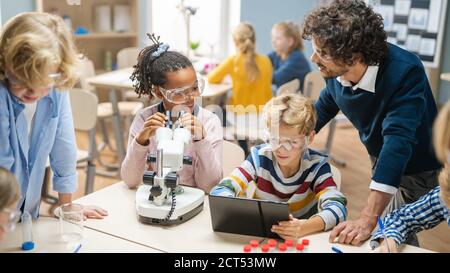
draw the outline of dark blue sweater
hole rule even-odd
[[[273,51],[268,54],[269,59],[270,58],[273,68],[273,72],[272,83],[278,88],[283,84],[296,79],[300,79],[300,88],[302,89],[304,78],[307,73],[311,71],[309,64],[303,53],[297,49],[290,53],[287,59],[283,60]]]
[[[432,146],[432,125],[437,113],[436,104],[427,79],[423,65],[417,56],[390,43],[387,57],[380,65],[376,80],[375,93],[368,92],[360,89],[354,90],[350,87],[345,87],[338,82],[336,78],[327,79],[325,88],[316,104],[318,115],[317,132],[341,110],[349,119],[359,132],[360,138],[367,149],[369,154],[379,158],[372,179],[376,182],[398,188],[402,174],[414,174],[424,171],[435,170],[441,167],[436,158]]]

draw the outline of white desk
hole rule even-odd
[[[116,141],[118,160],[121,164],[125,156],[125,146],[122,132],[123,132],[122,126],[120,120],[120,113],[118,107],[118,101],[115,90],[133,89],[133,83],[130,78],[134,68],[126,68],[98,75],[87,79],[88,83],[95,87],[101,88],[108,91],[109,98],[113,109],[113,129]],[[221,96],[227,93],[233,86],[229,83],[224,83],[220,84],[207,84],[204,93],[202,94],[202,98],[209,98]]]
[[[332,250],[332,246],[336,247],[344,253],[367,253],[372,251],[369,245],[369,240],[360,246],[345,245],[337,243],[329,243],[329,236],[331,231],[327,231],[329,232],[324,232],[306,236],[301,239],[309,239],[309,245],[304,252],[309,253],[334,253]],[[404,253],[433,253],[433,251],[408,245],[402,245],[399,250],[399,252]],[[267,243],[266,239],[263,243]]]
[[[135,190],[129,189],[122,181],[113,185],[79,199],[73,202],[84,204],[96,204],[108,210],[109,215],[104,219],[100,221],[96,220],[87,220],[86,226],[93,229],[159,250],[166,252],[243,252],[243,245],[254,239],[264,242],[267,239],[242,235],[214,232],[212,228],[208,200],[209,199],[205,198],[204,208],[202,212],[185,223],[175,226],[166,227],[149,225],[143,224],[138,221],[135,206]],[[324,253],[331,252],[331,246],[333,245],[345,252],[370,252],[368,241],[360,247],[336,244],[331,244],[328,242],[329,232],[307,236],[303,239],[310,239],[309,252],[320,252]],[[427,250],[411,246],[403,246],[401,252],[432,252]]]
[[[243,252],[243,246],[253,239],[261,241],[264,239],[248,236],[231,234],[225,233],[213,232],[211,222],[207,197],[205,200],[203,211],[193,218],[182,224],[175,226],[170,226],[166,227],[142,224],[138,220],[135,205],[135,190],[129,189],[122,181],[113,185],[100,190],[74,201],[75,203],[88,204],[95,204],[108,210],[108,216],[101,221],[87,220],[86,226],[102,232],[157,249],[166,252]]]
[[[55,218],[45,217],[40,217],[39,219],[33,222],[33,233],[35,244],[35,249],[28,251],[21,250],[22,238],[22,229],[20,223],[13,232],[9,233],[3,241],[0,241],[0,252],[36,253],[59,252],[74,252],[74,247],[69,245],[61,240],[59,234],[59,220]],[[87,228],[85,228],[82,246],[79,251],[80,253],[95,252],[137,252],[156,253],[160,251],[138,244]]]

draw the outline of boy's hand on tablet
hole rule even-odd
[[[157,112],[148,118],[145,122],[141,131],[136,137],[136,141],[141,145],[145,146],[149,144],[149,140],[155,133],[158,128],[163,127],[165,126],[166,118],[166,117],[163,113]]]
[[[302,230],[302,225],[308,220],[299,219],[295,218],[290,213],[288,221],[282,221],[277,225],[273,225],[271,231],[272,229],[272,232],[276,233],[282,238],[286,240],[297,240],[305,234]]]
[[[195,116],[190,113],[186,113],[180,118],[180,122],[186,129],[190,131],[195,140],[199,141],[200,140],[204,139],[206,136],[206,132],[201,122]]]

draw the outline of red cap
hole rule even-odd
[[[300,243],[299,243],[296,245],[296,249],[300,251],[302,251],[304,249],[304,245]]]
[[[252,248],[252,246],[248,244],[244,245],[244,249],[243,247],[244,252],[251,252]]]
[[[309,240],[307,239],[303,239],[302,242],[303,245],[308,246],[309,244]]]
[[[287,247],[285,243],[280,243],[278,247],[279,251],[286,251],[287,249]]]
[[[269,247],[270,248],[268,244],[265,244],[261,246],[261,251],[265,253],[269,251]]]
[[[273,239],[269,239],[271,240],[268,240],[268,245],[271,247],[276,247],[277,243],[277,241]]]
[[[293,240],[286,240],[285,243],[288,247],[293,247],[294,245],[294,244]]]
[[[259,241],[255,240],[251,240],[250,243],[251,246],[254,247],[258,247],[259,245]]]

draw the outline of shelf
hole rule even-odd
[[[137,37],[137,33],[132,32],[126,33],[121,33],[109,32],[107,33],[99,33],[79,34],[75,34],[74,37],[78,40],[98,39],[109,39],[114,38],[112,39],[123,38],[135,38]]]
[[[141,0],[83,0],[81,5],[68,5],[68,2],[63,0],[36,0],[36,9],[41,12],[46,11],[70,18],[70,25],[73,30],[80,26],[90,31],[86,34],[75,34],[73,35],[78,51],[84,54],[94,63],[94,67],[101,70],[105,67],[106,61],[107,53],[111,55],[111,64],[117,63],[117,55],[122,49],[132,47],[138,47],[139,41],[139,32],[140,4]],[[114,5],[129,5],[129,16],[130,22],[126,32],[120,32],[114,31]],[[95,19],[97,18],[96,9],[97,5],[109,5],[111,9],[111,24],[109,32],[98,32]]]

